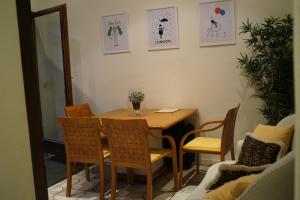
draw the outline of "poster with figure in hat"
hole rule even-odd
[[[225,0],[221,1],[212,2],[204,3],[199,3],[200,31],[200,46],[220,45],[231,44],[235,44],[235,23],[234,4],[234,0]]]
[[[113,53],[128,52],[129,50],[128,39],[128,35],[127,31],[128,27],[128,15],[126,14],[116,14],[118,15],[103,16],[103,50],[105,54],[108,53]]]
[[[167,8],[161,8],[157,9],[147,10],[148,23],[149,41],[149,50],[163,49],[178,48],[178,29],[177,12],[177,8],[175,7],[169,7]]]

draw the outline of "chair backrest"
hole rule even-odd
[[[237,106],[237,107],[230,109],[227,113],[224,121],[224,125],[223,130],[221,142],[221,151],[225,153],[226,153],[231,150],[231,149],[234,144],[234,134],[235,124],[238,112],[240,105]]]
[[[67,118],[61,117],[56,119],[57,120],[62,130],[64,136],[64,140],[66,152],[67,160],[71,162],[97,163],[99,163],[103,158],[103,152],[102,154],[103,149],[101,144],[100,131],[101,126],[99,118],[89,118],[91,117],[83,118]]]
[[[83,103],[85,104],[81,104],[72,106],[65,107],[65,113],[67,117],[89,117],[94,116],[93,112],[92,112],[90,107],[88,103]]]
[[[147,123],[144,119],[123,120],[103,118],[101,120],[104,133],[107,135],[109,144],[110,153],[111,155],[112,165],[117,166],[126,167],[139,168],[144,169],[151,166],[150,161],[150,157],[148,139],[149,131]]]

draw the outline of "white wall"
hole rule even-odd
[[[240,74],[240,70],[236,68],[240,52],[245,50],[241,37],[237,34],[237,45],[210,47],[198,47],[198,24],[197,11],[199,0],[191,0],[187,1],[179,0],[109,0],[91,0],[87,1],[77,0],[56,0],[46,1],[32,0],[33,10],[37,10],[61,3],[66,2],[68,7],[68,13],[72,72],[73,78],[73,89],[76,103],[89,102],[97,113],[100,113],[129,105],[127,98],[128,90],[132,88],[143,88],[146,95],[144,106],[151,108],[160,108],[166,106],[198,108],[201,122],[223,118],[228,108],[234,106],[240,102],[241,106],[236,127],[236,139],[241,138],[246,131],[250,131],[260,122],[264,120],[257,110],[259,103],[256,99],[250,98],[251,90],[247,89],[247,84],[245,80]],[[174,6],[178,7],[180,48],[175,50],[153,51],[149,52],[147,44],[147,24],[145,10],[153,8],[165,7]],[[126,53],[111,55],[102,55],[102,34],[100,30],[101,16],[120,13],[127,12],[129,16],[129,27],[130,53]],[[242,21],[248,18],[252,21],[259,22],[265,17],[274,16],[281,16],[292,12],[292,0],[250,0],[236,0],[236,15],[237,33]]]
[[[35,196],[33,176],[28,130],[23,79],[21,60],[19,38],[16,5],[16,1],[6,0],[0,0],[0,26],[2,27],[0,31],[0,66],[1,70],[0,77],[0,91],[1,97],[0,102],[0,154],[1,160],[0,175],[1,179],[0,184],[0,199],[7,200],[34,200]]]
[[[300,190],[299,192],[300,184],[300,134],[300,91],[300,40],[300,2],[297,0],[294,1],[295,7],[295,11],[294,9],[295,15],[295,47],[294,45],[295,51],[294,53],[295,57],[295,76],[296,84],[295,82],[296,90],[296,119],[297,117],[296,124],[296,160],[295,175],[296,173],[295,182],[296,180],[295,189],[295,199],[300,199]]]

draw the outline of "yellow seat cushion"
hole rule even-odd
[[[104,149],[103,152],[103,157],[106,158],[110,156],[110,152],[108,150]]]
[[[290,145],[294,130],[294,126],[293,125],[282,127],[276,126],[272,126],[259,124],[255,129],[252,135],[255,138],[263,140],[267,142],[282,142],[285,146],[283,151],[283,155],[285,155]]]
[[[201,137],[196,137],[196,138],[184,145],[183,148],[185,150],[206,151],[207,152],[221,152],[221,139],[219,138]]]
[[[212,191],[207,193],[204,199],[205,200],[234,200],[238,198],[247,188],[252,182],[254,182],[257,176],[258,175],[253,174],[252,175],[244,176],[237,179],[233,181],[228,182],[216,189]]]
[[[151,162],[152,164],[156,162],[162,158],[167,156],[173,152],[169,149],[151,149],[150,152],[150,156]]]

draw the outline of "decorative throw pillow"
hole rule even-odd
[[[257,175],[253,174],[252,175],[244,176],[233,181],[231,181],[216,189],[206,194],[206,195],[204,198],[204,200],[225,200],[223,199],[230,200],[234,200],[238,198],[247,188],[251,183],[255,181]]]
[[[245,139],[239,156],[238,161],[236,164],[250,166],[259,166],[267,164],[271,164],[275,162],[277,159],[281,157],[283,152],[284,146],[284,144],[279,142],[277,143],[269,143],[259,139],[255,138],[251,135],[247,134]]]
[[[284,156],[287,152],[290,146],[294,130],[294,126],[293,125],[282,127],[276,126],[272,126],[259,124],[255,129],[252,135],[253,135],[254,138],[261,139],[268,142],[282,142],[285,146],[282,156]]]
[[[220,187],[226,183],[237,179],[241,177],[246,176],[253,174],[257,174],[260,173],[268,167],[269,165],[258,166],[256,167],[251,167],[243,165],[231,164],[220,164],[219,169],[218,167],[218,172],[214,178],[207,184],[206,189],[207,190],[215,190],[215,189]]]

